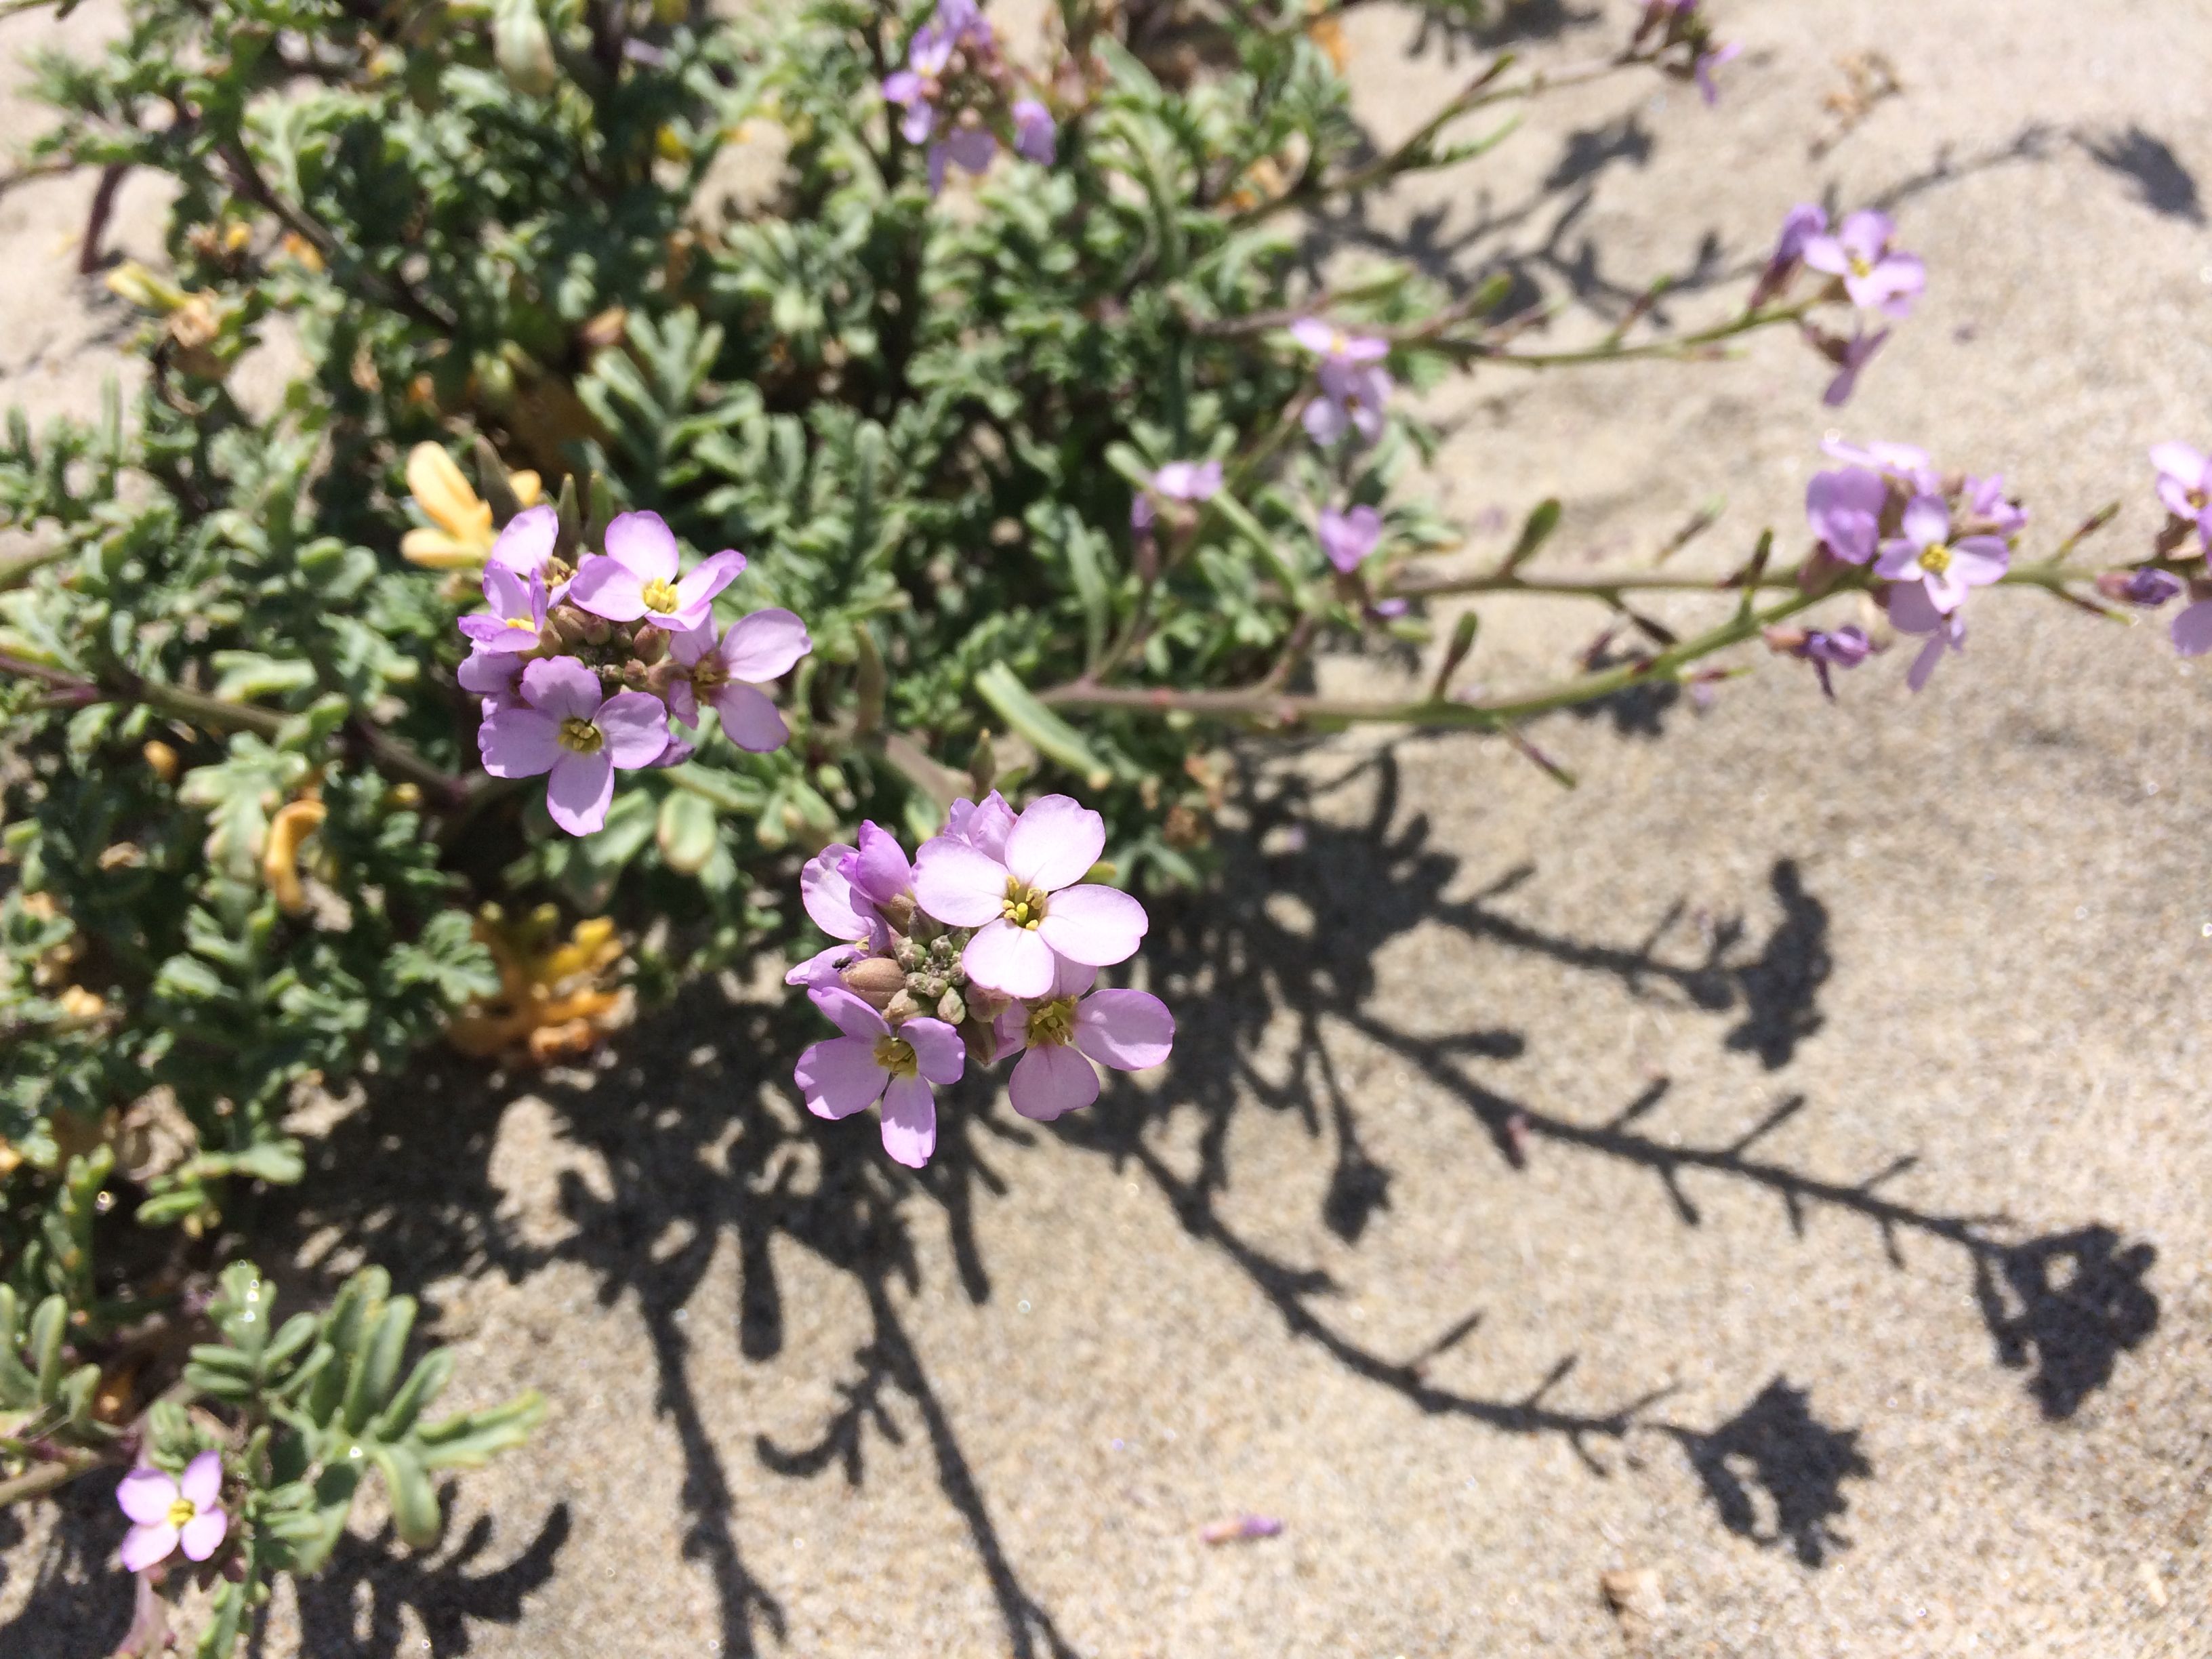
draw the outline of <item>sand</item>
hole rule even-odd
[[[262,1651],[275,1656],[1357,1656],[2212,1655],[2206,1092],[2208,671],[2178,664],[2155,627],[2122,629],[2010,592],[1977,601],[1970,648],[1912,699],[1895,653],[1848,678],[1835,707],[1790,662],[1716,692],[1552,720],[1534,735],[1583,780],[1568,793],[1491,740],[1358,737],[1234,751],[1244,805],[1220,894],[1159,915],[1146,963],[1182,1022],[1175,1062],[1047,1130],[966,1094],[922,1177],[886,1165],[867,1124],[805,1121],[782,1077],[797,1027],[758,987],[707,985],[640,1024],[601,1070],[499,1079],[446,1063],[371,1095],[303,1192],[295,1271],[310,1280],[371,1255],[426,1297],[462,1359],[459,1404],[540,1386],[554,1415],[537,1448],[461,1482],[447,1544],[425,1559],[350,1544],[325,1578],[273,1607]],[[1479,377],[1437,391],[1440,487],[1480,558],[1546,494],[1565,502],[1558,568],[1638,560],[1710,495],[1730,505],[1685,565],[1721,569],[1770,521],[1789,543],[1823,431],[1912,440],[2014,481],[2049,541],[2107,499],[2127,504],[2105,545],[2128,556],[2154,526],[2145,446],[2212,432],[2212,251],[2198,180],[2212,177],[2193,66],[2212,52],[2212,15],[2179,3],[1723,4],[1748,53],[1725,72],[1723,108],[1637,80],[1564,94],[1492,158],[1324,228],[1329,250],[1410,243],[1457,285],[1501,265],[1583,297],[1554,337],[1590,337],[1654,275],[1705,264],[1668,314],[1716,317],[1793,200],[1887,204],[1932,269],[1929,293],[1839,416],[1818,404],[1824,373],[1793,340],[1762,340],[1741,362]],[[1,1522],[0,1653],[102,1655],[125,1622],[108,1498],[86,1491],[44,1519]],[[49,252],[87,189],[69,181],[0,200],[9,395],[81,398],[114,317]],[[1380,9],[1350,28],[1363,109],[1386,143],[1472,61]],[[1601,619],[1491,607],[1472,675],[1498,690],[1557,673]],[[1844,55],[1884,51],[1905,86],[1817,160]],[[1632,7],[1530,4],[1538,58],[1580,58],[1611,42]],[[1200,1528],[1250,1513],[1280,1534],[1209,1547]],[[1384,684],[1387,667],[1334,663],[1331,682]],[[50,25],[13,19],[0,44],[20,49]]]

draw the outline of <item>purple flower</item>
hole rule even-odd
[[[663,520],[653,512],[633,512],[617,516],[605,532],[605,553],[586,556],[570,587],[570,599],[582,609],[612,622],[643,621],[678,635],[695,629],[708,620],[712,599],[746,568],[742,554],[726,550],[706,560],[678,580],[680,557],[676,539]]]
[[[1860,374],[1891,336],[1888,328],[1869,336],[1862,329],[1856,329],[1850,341],[1838,343],[1838,350],[1833,355],[1838,370],[1823,392],[1823,404],[1837,408],[1846,403],[1854,391]]]
[[[1290,327],[1294,340],[1320,358],[1317,375],[1322,396],[1309,403],[1301,418],[1309,434],[1317,443],[1332,446],[1349,430],[1357,430],[1364,441],[1372,441],[1381,432],[1383,409],[1394,384],[1381,363],[1389,350],[1389,342],[1377,337],[1347,334],[1318,318],[1303,318]]]
[[[1969,516],[1989,526],[1993,532],[2008,541],[2026,526],[2029,516],[2027,511],[2005,495],[2003,475],[1996,473],[1984,477],[1966,477],[1962,492]]]
[[[998,1058],[1024,1051],[1009,1079],[1009,1098],[1018,1115],[1044,1122],[1093,1103],[1100,1091],[1100,1079],[1091,1062],[1129,1072],[1164,1064],[1171,1049],[1175,1022],[1166,1006],[1150,994],[1130,989],[1093,990],[1097,969],[1064,961],[1057,965],[1045,999],[1003,1012],[994,1026]]]
[[[1839,560],[1854,565],[1863,565],[1875,556],[1879,538],[1879,520],[1887,497],[1887,485],[1880,475],[1862,466],[1819,472],[1809,481],[1806,498],[1807,517],[1814,535]]]
[[[1895,227],[1887,216],[1874,210],[1861,210],[1848,216],[1837,234],[1820,234],[1808,238],[1803,252],[1804,263],[1813,269],[1841,278],[1853,305],[1901,319],[1909,314],[1914,300],[1925,289],[1925,267],[1919,257],[1891,250]]]
[[[1831,669],[1850,670],[1862,664],[1872,652],[1872,643],[1863,629],[1853,623],[1832,631],[1808,630],[1793,642],[1784,644],[1790,654],[1813,664],[1822,691],[1832,702],[1835,700]]]
[[[842,986],[841,969],[861,953],[860,947],[854,944],[842,943],[830,946],[803,961],[787,971],[785,976],[785,984],[810,989]]]
[[[1693,75],[1703,99],[1709,107],[1717,106],[1718,100],[1718,93],[1711,71],[1737,58],[1744,51],[1741,43],[1731,42],[1709,46],[1697,53],[1693,64]]]
[[[210,1449],[193,1457],[179,1480],[149,1465],[141,1465],[125,1476],[116,1490],[118,1504],[133,1523],[121,1546],[120,1563],[128,1572],[143,1572],[168,1558],[180,1547],[186,1559],[196,1563],[210,1559],[227,1535],[229,1521],[218,1503],[223,1478],[220,1452]]]
[[[522,578],[541,576],[548,582],[548,605],[558,605],[568,592],[572,573],[554,559],[559,532],[558,512],[552,505],[542,504],[522,510],[501,531],[489,555],[489,565],[506,568]]]
[[[1806,246],[1812,237],[1826,233],[1828,221],[1825,210],[1817,204],[1803,204],[1791,207],[1785,216],[1777,243],[1746,307],[1754,310],[1784,289],[1802,263]]]
[[[2148,454],[2158,473],[2156,489],[2162,504],[2174,516],[2195,524],[2208,549],[2212,547],[2212,459],[2185,442],[2168,441],[2153,447]]]
[[[996,153],[997,138],[986,127],[965,125],[956,128],[945,139],[931,144],[926,161],[931,194],[940,193],[950,163],[956,163],[971,174],[980,174],[988,169]]]
[[[2199,599],[2178,612],[2171,625],[2170,638],[2178,653],[2185,657],[2199,656],[2212,650],[2212,599]]]
[[[1152,475],[1151,489],[1165,498],[1189,502],[1203,502],[1218,492],[1224,481],[1224,468],[1218,459],[1202,462],[1175,461],[1165,464]]]
[[[644,769],[657,760],[669,744],[666,709],[659,698],[641,691],[625,691],[605,697],[599,676],[575,659],[562,657],[532,662],[521,676],[521,702],[496,709],[478,727],[479,746],[486,772],[501,779],[548,775],[547,806],[555,823],[574,836],[592,833],[603,826],[611,803],[614,770]]]
[[[1966,632],[1962,614],[1939,610],[1928,589],[1920,583],[1901,583],[1888,590],[1888,613],[1893,625],[1904,634],[1926,636],[1926,641],[1907,672],[1908,688],[1916,693],[1923,689],[1946,653],[1962,650]]]
[[[478,648],[462,662],[456,675],[461,688],[483,699],[483,713],[488,717],[496,708],[515,702],[519,696],[519,682],[526,662],[520,654]]]
[[[801,874],[802,902],[811,919],[830,936],[875,951],[886,948],[890,930],[881,908],[911,891],[915,873],[896,837],[869,820],[860,826],[857,848],[833,843],[805,865]]]
[[[703,700],[717,712],[725,735],[739,748],[753,752],[769,752],[781,746],[790,735],[783,716],[759,687],[781,677],[811,650],[811,640],[799,617],[786,609],[769,609],[748,614],[732,624],[717,644],[711,617],[698,628],[674,635],[670,647],[671,659],[684,672],[670,678],[665,696],[671,714],[687,727],[696,725],[699,702]]]
[[[2009,550],[2000,538],[1978,534],[1951,540],[1950,511],[1940,497],[1920,494],[1906,504],[1902,520],[1903,535],[1882,542],[1875,566],[1877,575],[1893,582],[1923,585],[1934,610],[1947,615],[1960,608],[1971,588],[1996,582],[2009,566]]]
[[[526,579],[501,565],[487,564],[483,575],[483,590],[489,611],[462,617],[458,625],[479,653],[499,654],[527,653],[538,649],[547,618],[548,599],[543,579],[534,574]]]
[[[1056,130],[1053,117],[1044,104],[1030,97],[1016,100],[1010,110],[1015,132],[1014,149],[1023,157],[1042,166],[1050,167],[1056,158]]]
[[[2157,609],[2185,592],[2187,585],[2177,574],[2160,568],[2145,567],[2130,570],[2102,572],[2094,580],[2100,593],[2112,600],[2147,609]]]
[[[1911,445],[1881,441],[1860,446],[1832,435],[1824,439],[1820,447],[1824,454],[1850,465],[1871,468],[1885,476],[1910,485],[1919,494],[1935,494],[1940,491],[1941,478],[1932,469],[1931,457],[1925,451]]]
[[[1322,509],[1318,520],[1318,540],[1330,563],[1339,571],[1348,575],[1364,562],[1378,544],[1382,532],[1382,517],[1375,507],[1360,504],[1341,513],[1334,507]]]
[[[971,981],[1020,999],[1046,996],[1060,960],[1095,967],[1120,963],[1133,953],[1149,926],[1139,901],[1109,886],[1079,883],[1103,850],[1104,830],[1102,816],[1063,794],[1040,798],[1016,817],[1006,836],[1002,855],[994,855],[967,842],[940,835],[920,848],[914,891],[921,908],[945,926],[978,929],[963,951],[963,964]]]
[[[915,1018],[894,1029],[861,998],[836,986],[811,989],[810,998],[844,1035],[812,1044],[802,1053],[793,1074],[809,1110],[823,1119],[842,1119],[882,1101],[881,1133],[884,1150],[895,1161],[915,1169],[926,1165],[936,1144],[936,1113],[932,1085],[951,1085],[961,1077],[965,1058],[962,1040],[952,1026],[933,1018]]]
[[[950,807],[944,837],[966,843],[992,858],[1004,860],[1006,840],[1016,821],[1016,815],[999,791],[991,791],[980,804],[963,799],[956,799]]]

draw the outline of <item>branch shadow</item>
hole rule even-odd
[[[1833,1523],[1849,1507],[1843,1486],[1847,1480],[1872,1478],[1874,1468],[1859,1448],[1859,1431],[1831,1428],[1812,1415],[1808,1392],[1777,1376],[1741,1413],[1708,1431],[1669,1428],[1681,1445],[1728,1530],[1767,1547],[1788,1544],[1802,1566],[1818,1568],[1851,1541]]]
[[[2155,214],[2202,228],[2208,221],[2197,178],[2180,160],[2169,144],[2134,123],[2124,131],[2097,135],[2075,133],[2075,143],[2104,169],[2119,175],[2131,185],[2132,198]]]

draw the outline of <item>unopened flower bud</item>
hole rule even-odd
[[[907,971],[917,971],[929,958],[929,953],[911,938],[901,938],[895,947],[894,954],[902,969]]]
[[[896,995],[905,990],[905,976],[898,963],[889,957],[875,957],[864,959],[844,969],[841,976],[846,987],[879,1012],[884,1010]]]
[[[895,1024],[915,1017],[921,1012],[922,1005],[907,990],[902,988],[891,997],[882,1011],[886,1020]]]
[[[966,1007],[961,994],[956,990],[947,989],[938,1000],[935,1006],[937,1018],[957,1027],[966,1018]]]
[[[612,636],[612,626],[604,619],[586,613],[582,617],[580,630],[583,640],[594,646],[605,646]]]
[[[641,626],[632,638],[632,654],[639,663],[649,665],[659,662],[666,653],[669,635],[665,630],[657,627]]]
[[[915,903],[911,893],[902,892],[879,903],[877,907],[885,921],[894,930],[902,932],[910,926],[915,909]]]

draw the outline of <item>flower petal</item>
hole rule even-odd
[[[1104,848],[1105,835],[1102,816],[1067,796],[1056,793],[1038,799],[1022,811],[1007,839],[1006,866],[1018,879],[1050,893],[1079,881],[1097,862]]]
[[[917,854],[915,893],[920,907],[936,921],[952,927],[980,927],[1000,919],[1003,908],[1008,873],[1006,865],[963,842],[942,836],[925,843]]]
[[[228,1530],[228,1522],[225,1512],[219,1508],[204,1508],[181,1528],[180,1540],[183,1554],[193,1562],[204,1562],[213,1555],[221,1546]]]
[[[745,569],[746,562],[743,555],[732,550],[725,550],[702,561],[676,584],[680,611],[687,613],[710,602]]]
[[[813,1043],[802,1053],[793,1074],[810,1112],[824,1119],[838,1120],[866,1109],[882,1096],[890,1075],[874,1061],[872,1040],[842,1036]]]
[[[651,511],[636,511],[618,515],[608,525],[604,539],[605,555],[635,575],[641,583],[656,580],[672,580],[678,575],[679,558],[678,542],[661,516]]]
[[[2009,549],[2001,538],[1986,536],[1965,537],[1953,544],[1949,574],[1954,582],[1967,587],[1988,585],[1999,580],[2008,571],[2010,557]]]
[[[1877,574],[1887,580],[1918,580],[1920,573],[1918,561],[1921,547],[1910,540],[1901,537],[1881,541],[1875,568]]]
[[[1880,257],[1894,236],[1894,222],[1886,215],[1875,210],[1860,210],[1847,216],[1840,228],[1838,239],[1844,247],[1870,262]]]
[[[572,835],[590,835],[603,827],[611,799],[614,767],[610,755],[604,750],[590,756],[564,750],[548,774],[547,807],[555,823]]]
[[[571,718],[589,720],[596,714],[605,698],[599,677],[575,658],[556,657],[532,663],[522,676],[522,693],[527,703],[558,720]]]
[[[847,1036],[871,1042],[890,1033],[891,1028],[864,999],[840,984],[809,991],[809,1000]]]
[[[2193,658],[2212,650],[2212,600],[2200,600],[2185,607],[2175,616],[2171,625],[2170,636],[2178,653]]]
[[[1127,959],[1135,951],[1148,929],[1148,918],[1142,904],[1131,895],[1103,885],[1089,884],[1060,890],[1051,896],[1037,933],[1053,951],[1074,961],[1093,966],[1111,965]]]
[[[879,904],[890,902],[911,887],[913,870],[896,836],[872,821],[864,821],[859,830],[856,861],[850,871],[856,884],[868,898]]]
[[[568,597],[572,603],[593,614],[611,621],[634,621],[646,614],[642,580],[634,572],[607,555],[586,556],[569,586]]]
[[[1939,497],[1924,494],[1914,495],[1904,509],[1901,526],[1905,538],[1923,548],[1942,543],[1950,532],[1950,517],[1948,505]]]
[[[769,609],[747,614],[732,625],[718,649],[724,666],[731,678],[758,685],[781,677],[811,650],[811,641],[801,620],[789,610]]]
[[[187,1466],[179,1483],[179,1495],[200,1510],[215,1506],[220,1498],[222,1478],[222,1462],[219,1451],[209,1449],[198,1454]]]
[[[477,733],[481,759],[487,774],[498,778],[532,777],[548,772],[565,752],[558,742],[559,721],[549,714],[519,705],[507,705],[498,709],[481,722]]]
[[[845,866],[845,860],[854,856],[854,848],[834,844],[805,865],[801,873],[802,902],[810,917],[826,933],[838,939],[856,940],[871,935],[878,919],[872,906],[856,902],[856,894]]]
[[[790,732],[784,717],[768,696],[757,687],[732,681],[714,689],[708,699],[717,714],[725,736],[738,747],[750,752],[766,753],[780,748],[787,739]]]
[[[118,1504],[129,1519],[144,1527],[161,1524],[180,1494],[177,1482],[166,1473],[148,1464],[133,1468],[118,1484],[116,1494]]]
[[[971,980],[981,987],[1018,998],[1029,999],[1046,995],[1052,983],[1054,957],[1040,931],[1018,927],[1000,920],[993,920],[975,934],[963,951],[963,966]]]
[[[1945,634],[1939,630],[1931,634],[1908,669],[1907,684],[1910,690],[1916,693],[1923,690],[1939,665],[1949,644]]]
[[[598,710],[592,720],[605,738],[603,751],[617,769],[633,769],[650,765],[665,750],[669,740],[667,709],[660,699],[643,691],[625,690],[609,698]]]
[[[1348,415],[1337,402],[1325,396],[1316,396],[1309,401],[1301,416],[1301,422],[1309,437],[1318,445],[1325,447],[1332,446],[1342,438],[1349,425]]]
[[[1074,1024],[1074,1044],[1085,1054],[1100,1064],[1122,1070],[1140,1070],[1164,1063],[1170,1054],[1175,1022],[1164,1003],[1151,994],[1128,988],[1097,991],[1078,1005]]]
[[[918,1076],[893,1079],[884,1097],[880,1132],[884,1150],[893,1160],[907,1167],[919,1169],[927,1164],[934,1150],[937,1138],[937,1120],[933,1096],[930,1085]]]
[[[557,510],[550,505],[539,505],[525,509],[501,529],[490,550],[489,562],[492,567],[502,567],[526,576],[541,572],[554,553],[559,531]]]
[[[807,958],[787,971],[783,980],[787,985],[811,989],[840,986],[840,969],[860,953],[855,945],[842,943],[831,945]]]
[[[945,838],[963,842],[1003,865],[1006,842],[1017,817],[998,790],[992,790],[981,803],[956,799],[948,811]]]
[[[2152,446],[2148,453],[2151,462],[2160,473],[2174,479],[2191,489],[2200,487],[2212,465],[2204,453],[2191,445],[2178,441],[2166,441]]]
[[[120,1563],[128,1572],[140,1572],[167,1559],[175,1550],[179,1540],[179,1530],[165,1521],[156,1524],[133,1526],[126,1534],[119,1553]]]
[[[1008,1083],[1009,1099],[1018,1113],[1034,1121],[1048,1121],[1093,1103],[1100,1091],[1099,1076],[1090,1061],[1070,1046],[1054,1046],[1028,1048],[1014,1068]]]
[[[951,1024],[931,1017],[908,1019],[900,1025],[896,1034],[914,1048],[920,1074],[933,1085],[946,1085],[959,1080],[965,1061],[965,1047],[957,1031]]]

